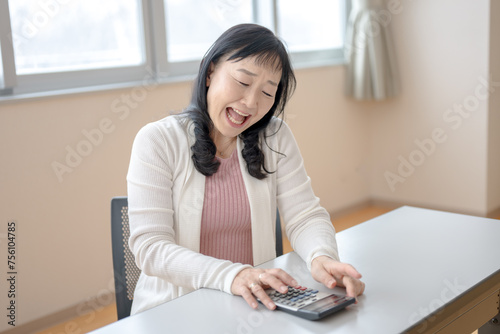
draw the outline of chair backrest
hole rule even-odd
[[[126,196],[114,197],[111,202],[111,222],[113,263],[115,286],[115,292],[118,320],[129,316],[131,309],[135,287],[141,272],[135,263],[135,259],[128,245],[130,234],[128,215],[128,201]],[[276,252],[277,256],[283,255],[282,233],[279,213],[277,210],[276,229]]]
[[[140,269],[136,266],[134,257],[128,246],[128,241],[130,234],[128,215],[128,202],[127,197],[114,197],[111,202],[111,218],[112,246],[114,275],[115,287],[115,292],[118,320],[129,316],[131,309],[135,287],[140,274]]]
[[[276,255],[277,257],[283,255],[283,246],[282,235],[281,222],[279,212],[277,209],[276,214],[276,227],[275,225],[276,233]]]

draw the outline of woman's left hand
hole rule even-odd
[[[356,297],[362,294],[365,288],[365,284],[360,279],[362,276],[354,267],[348,264],[337,261],[327,256],[319,256],[312,261],[311,268],[311,273],[314,279],[329,288],[333,288],[337,285],[346,289],[347,296]]]

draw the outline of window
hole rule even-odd
[[[206,0],[202,1],[196,0],[165,0],[165,15],[167,39],[167,57],[170,62],[175,62],[197,60],[201,59],[207,50],[217,37],[230,27],[236,24],[244,22],[254,22],[253,17],[252,0],[240,1],[236,1]],[[201,15],[193,15],[193,13],[204,13]]]
[[[344,33],[345,29],[347,12],[346,1],[342,0],[307,0],[307,6],[303,5],[305,1],[297,0],[277,0],[277,30],[279,35],[286,41],[292,56],[292,60],[296,66],[307,66],[315,63],[330,62],[332,59],[343,60]]]
[[[307,0],[307,6],[303,6],[303,0],[278,0],[278,32],[287,43],[291,52],[300,52],[318,50],[323,50],[341,48],[343,45],[343,28],[344,24],[343,19],[345,14],[344,1],[338,0]]]
[[[10,17],[10,46],[13,51],[17,84],[12,87],[15,94],[31,93],[35,92],[86,87],[90,86],[120,83],[126,81],[140,80],[146,73],[146,55],[142,0],[109,0],[105,1],[93,0],[9,0],[7,4]]]
[[[196,72],[201,58],[216,38],[229,27],[239,23],[252,22],[266,26],[276,32],[288,45],[295,67],[343,61],[342,47],[348,0],[308,0],[306,5],[300,0],[73,0],[0,0],[0,48],[2,55],[0,70],[0,95],[21,96],[28,93],[43,94],[57,94],[58,90],[76,89],[80,90],[95,86],[133,84],[153,76],[158,81],[174,80],[187,76],[191,79]]]
[[[135,66],[144,64],[145,58],[144,53],[142,13],[139,0],[96,0],[72,1],[65,4],[60,4],[56,1],[22,0],[10,0],[9,5],[17,75],[22,75],[118,67]]]

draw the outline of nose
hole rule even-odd
[[[248,89],[245,93],[242,99],[242,103],[249,109],[253,109],[257,108],[258,102],[258,93],[257,91],[252,89]]]

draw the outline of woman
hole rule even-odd
[[[221,35],[204,57],[195,83],[191,104],[184,112],[147,125],[139,132],[134,142],[127,180],[128,184],[129,217],[131,230],[130,247],[142,272],[135,291],[132,315],[199,288],[210,288],[242,296],[251,307],[257,308],[257,297],[271,310],[276,307],[263,289],[269,287],[284,292],[290,287],[298,284],[289,274],[279,269],[257,269],[252,267],[276,257],[274,228],[277,206],[286,227],[286,232],[293,248],[306,262],[314,278],[332,289],[337,284],[345,287],[349,296],[357,296],[363,292],[364,284],[359,280],[361,276],[352,266],[339,262],[334,231],[328,214],[314,195],[298,147],[288,126],[275,116],[281,115],[295,85],[295,79],[286,50],[280,40],[268,29],[254,24],[243,24],[231,28]]]

